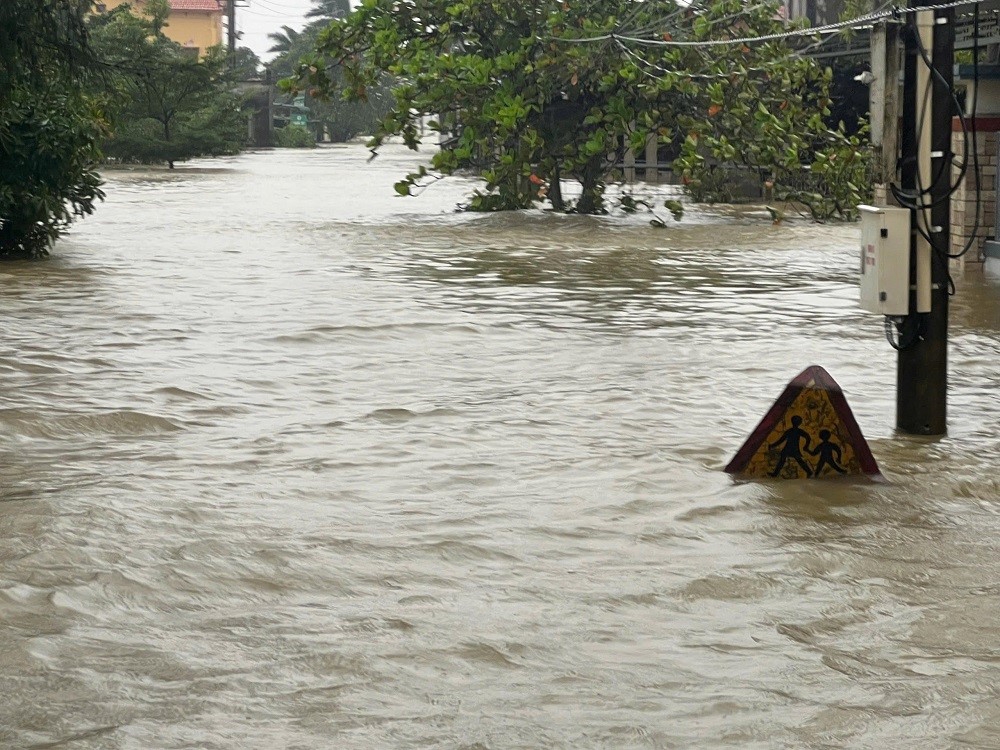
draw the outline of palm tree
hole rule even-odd
[[[283,32],[273,32],[268,34],[267,37],[276,43],[267,52],[285,53],[289,52],[298,40],[300,36],[299,32],[287,25],[282,25]]]
[[[312,18],[333,19],[346,17],[351,11],[350,0],[314,0],[314,6],[306,15],[306,17]]]

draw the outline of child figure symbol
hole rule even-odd
[[[814,474],[802,455],[802,449],[809,450],[811,439],[808,433],[801,428],[802,418],[794,415],[791,420],[792,426],[784,432],[778,440],[768,445],[772,449],[783,446],[779,455],[779,460],[775,469],[769,475],[773,477],[777,477],[789,459],[794,460],[806,473],[807,478]]]
[[[829,466],[835,471],[841,474],[845,474],[846,470],[839,465],[842,455],[840,447],[836,444],[830,441],[831,431],[824,429],[819,432],[820,443],[816,447],[809,451],[810,455],[819,456],[819,460],[816,465],[815,472],[815,476],[819,477],[824,467]]]

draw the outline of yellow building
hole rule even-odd
[[[200,56],[204,56],[206,49],[223,43],[223,18],[225,7],[225,0],[169,0],[171,11],[164,32],[167,37]],[[141,9],[145,0],[102,0],[95,3],[95,10],[100,13],[107,12],[129,1],[134,8]]]

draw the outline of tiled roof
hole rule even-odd
[[[219,12],[223,10],[223,4],[222,0],[169,0],[171,9],[175,11],[202,11]]]

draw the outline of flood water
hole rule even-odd
[[[935,441],[894,435],[895,359],[877,319],[857,310],[857,227],[770,222],[765,213],[706,207],[659,231],[643,216],[469,215],[452,211],[474,184],[461,178],[437,183],[416,199],[396,198],[391,186],[420,159],[395,146],[370,165],[358,146],[204,161],[176,171],[110,172],[106,203],[59,244],[48,262],[0,264],[0,747],[80,750],[398,748],[998,748],[1000,740],[1000,286],[967,271],[953,300],[949,436]],[[888,481],[737,483],[721,470],[791,378],[811,363],[824,366],[841,385]]]

